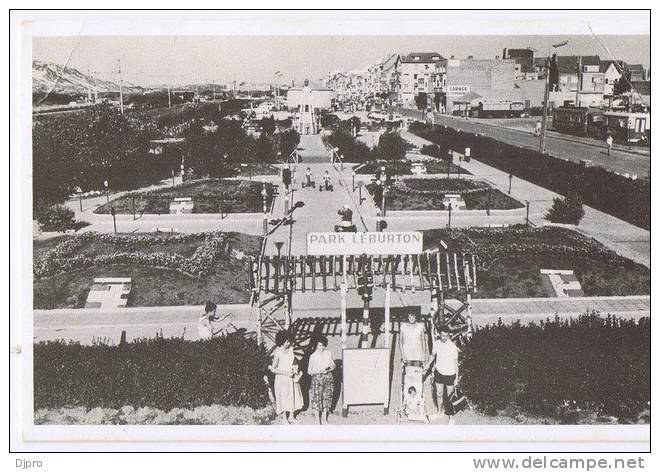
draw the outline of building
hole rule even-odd
[[[503,51],[502,59],[510,59],[515,61],[516,80],[524,80],[530,78],[537,78],[538,74],[534,67],[534,51],[531,49],[510,49],[504,48]]]
[[[469,58],[465,59],[448,59],[444,83],[443,103],[446,113],[453,113],[453,102],[470,92],[475,92],[482,95],[491,90],[498,90],[513,89],[516,82],[516,61],[511,59],[478,59]]]
[[[604,75],[604,97],[612,97],[614,93],[614,86],[621,78],[625,65],[624,61],[610,60],[601,61],[600,70]]]
[[[294,123],[297,131],[301,134],[314,134],[318,133],[320,128],[319,121],[319,112],[322,110],[328,110],[331,108],[332,96],[332,90],[324,87],[310,85],[309,81],[305,80],[303,88],[290,88],[287,93],[287,106],[290,112],[295,112],[295,118]]]
[[[470,116],[484,118],[507,118],[520,117],[524,110],[526,105],[526,97],[524,91],[518,88],[512,88],[508,89],[489,89],[479,93],[474,91],[469,92],[463,96],[453,100],[453,115]]]
[[[554,55],[550,65],[550,86],[552,91],[559,92],[566,94],[574,93],[573,106],[600,106],[604,100],[605,82],[605,73],[601,72],[601,62],[599,56],[560,56]]]
[[[400,58],[398,66],[398,97],[400,104],[406,107],[418,108],[418,103],[425,103],[425,108],[432,108],[441,112],[440,94],[444,91],[447,60],[437,52],[414,52]]]

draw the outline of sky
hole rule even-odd
[[[477,35],[475,31],[492,29],[497,32],[506,31],[510,24],[510,31],[543,30],[539,25],[532,25],[524,19],[495,22],[490,19],[480,24],[476,15],[463,12],[463,16],[446,24],[446,28],[434,27],[430,31],[445,30],[452,32],[460,29],[460,21],[470,20],[470,35],[430,35],[428,25],[437,25],[434,21],[419,22],[422,35],[393,35],[391,26],[383,28],[384,21],[393,21],[392,15],[381,21],[377,18],[360,29],[351,26],[351,34],[333,35],[290,35],[296,29],[285,23],[273,36],[258,32],[249,36],[236,35],[241,31],[240,21],[233,22],[231,34],[210,36],[194,35],[166,36],[129,35],[91,36],[81,27],[79,33],[67,36],[35,35],[32,39],[33,60],[67,64],[83,73],[90,73],[108,79],[117,79],[118,61],[120,61],[124,80],[140,85],[184,84],[208,82],[275,82],[274,74],[278,71],[282,73],[281,83],[300,82],[307,78],[316,82],[331,71],[361,69],[391,53],[436,52],[446,57],[494,58],[501,55],[503,48],[533,48],[538,50],[537,56],[545,56],[550,44],[568,40],[568,44],[557,51],[564,55],[598,55],[603,59],[617,59],[650,66],[650,36],[646,34],[627,35],[591,34],[591,24],[581,20],[569,31],[585,34]],[[596,31],[648,31],[643,21],[633,19],[628,22],[621,20],[621,27],[596,28]],[[406,21],[400,30],[408,32],[415,27],[414,21]],[[243,30],[251,33],[258,30],[259,25],[257,20]],[[359,35],[360,31],[381,31],[389,34]],[[561,16],[555,19],[550,15],[545,23],[562,23]],[[338,23],[337,30],[344,33],[350,25]],[[203,25],[202,31],[224,31]],[[616,17],[609,17],[609,24],[616,21]],[[555,24],[554,31],[563,29]],[[287,35],[276,33],[285,30]]]

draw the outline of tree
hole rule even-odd
[[[289,155],[295,150],[300,142],[300,136],[298,132],[294,129],[290,129],[280,134],[280,140],[279,145],[280,149],[283,159],[287,160]]]
[[[62,205],[56,205],[48,206],[40,205],[36,213],[36,218],[42,230],[49,232],[64,232],[67,230],[72,229],[77,230],[85,226],[89,225],[89,223],[76,221],[74,211]]]
[[[567,194],[566,198],[555,198],[553,201],[553,205],[548,211],[544,217],[548,220],[554,223],[558,223],[578,225],[585,213],[581,199],[577,193],[572,191]]]
[[[416,105],[419,110],[426,110],[428,106],[428,100],[427,95],[425,92],[421,92],[416,95],[415,96],[415,101]]]
[[[378,158],[390,161],[404,159],[408,146],[404,139],[396,132],[387,132],[380,136],[378,145],[375,151]]]
[[[261,128],[263,132],[270,136],[271,135],[275,132],[276,128],[276,123],[273,115],[269,116],[271,117],[266,117],[262,118],[261,123]]]
[[[631,78],[631,73],[629,70],[625,70],[622,75],[615,83],[613,87],[613,95],[620,95],[630,91],[631,90],[631,86],[630,82]]]
[[[273,145],[271,141],[266,135],[262,133],[256,141],[255,146],[255,158],[257,162],[262,163],[267,163],[275,161],[276,155]]]

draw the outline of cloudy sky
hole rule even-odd
[[[234,18],[224,17],[203,22],[181,21],[171,27],[152,28],[150,23],[139,29],[133,21],[129,30],[119,19],[110,18],[102,23],[103,27],[90,26],[90,22],[71,23],[66,37],[61,29],[45,29],[32,38],[32,59],[68,65],[85,73],[90,72],[105,78],[117,78],[117,61],[121,60],[123,77],[128,81],[142,85],[173,83],[248,81],[253,82],[272,82],[276,71],[282,72],[283,81],[311,79],[316,81],[330,71],[359,69],[389,54],[416,51],[435,51],[444,56],[487,58],[500,57],[503,48],[533,48],[539,51],[536,55],[546,55],[549,45],[566,39],[570,42],[560,50],[561,54],[599,55],[604,59],[614,58],[633,63],[650,64],[650,42],[648,21],[642,13],[626,15],[620,12],[572,12],[564,15],[535,12],[496,14],[480,12],[431,12],[413,13],[403,19],[401,13],[387,12],[376,15],[362,12],[361,17],[353,15],[336,19],[316,15],[305,18],[293,14],[286,18],[263,18],[250,13]],[[104,31],[118,31],[117,35],[104,35]],[[141,31],[159,34],[141,35]],[[469,35],[455,34],[465,30]],[[545,34],[524,34],[534,31]],[[440,31],[447,35],[430,34]]]

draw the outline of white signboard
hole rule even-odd
[[[449,85],[451,86],[447,86],[446,96],[451,97],[460,97],[466,94],[470,91],[470,87],[465,85]]]
[[[342,349],[343,367],[343,407],[345,412],[349,405],[383,404],[386,409],[389,405],[390,395],[390,361],[391,353],[389,348],[363,348],[361,349]]]
[[[366,232],[350,233],[330,232],[322,233],[312,232],[307,234],[307,255],[358,255],[365,254],[370,255],[393,254],[418,254],[423,252],[423,234],[419,232]]]

